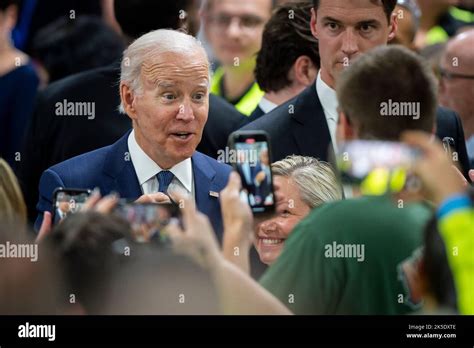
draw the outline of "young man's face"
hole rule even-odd
[[[236,58],[244,62],[254,57],[261,47],[261,41],[264,25],[271,16],[272,0],[212,0],[209,11],[206,15],[206,35],[211,45],[218,60],[224,65],[234,65]]]
[[[390,24],[389,24],[381,1],[363,0],[320,0],[319,9],[312,10],[311,29],[313,34],[319,41],[319,51],[321,58],[321,72],[323,80],[334,89],[336,76],[345,68],[359,55],[379,45],[384,45],[395,37],[396,29],[396,15],[392,15]]]

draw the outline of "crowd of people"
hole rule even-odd
[[[0,0],[0,314],[474,314],[474,101],[474,5],[468,0],[277,0],[139,0],[63,1],[51,12],[49,0]],[[252,135],[265,130],[269,141],[258,148],[257,165],[248,162],[242,154],[221,157],[236,150],[229,141],[234,131]],[[275,207],[261,214],[252,212],[251,205],[261,202]],[[349,150],[351,145],[373,150],[357,155]],[[244,151],[253,152],[258,145],[249,141]],[[355,180],[354,168],[367,170]]]

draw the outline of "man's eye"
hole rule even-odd
[[[328,28],[334,31],[338,29],[339,29],[339,25],[337,23],[331,22],[325,25],[328,27],[330,27]]]
[[[205,96],[205,94],[203,93],[198,93],[194,95],[194,99],[200,101],[204,100]]]
[[[360,29],[363,33],[368,33],[372,31],[375,27],[373,25],[367,24],[365,24],[361,26]]]
[[[165,100],[173,100],[175,99],[175,95],[170,93],[166,93],[162,95]]]

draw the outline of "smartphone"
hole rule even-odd
[[[455,142],[453,138],[451,137],[445,137],[442,139],[442,143],[445,151],[448,157],[452,162],[453,160],[453,154],[455,150]]]
[[[83,189],[65,188],[59,187],[54,191],[53,196],[53,212],[52,217],[53,225],[55,225],[68,216],[77,212],[81,210],[82,207],[91,194],[91,190],[87,189]]]
[[[267,133],[263,131],[235,131],[229,137],[229,145],[230,151],[228,161],[239,174],[242,182],[242,198],[247,200],[254,214],[274,212],[275,208],[275,203],[272,172],[271,167],[272,159],[271,155],[269,137]]]
[[[414,185],[414,178],[410,171],[416,161],[421,158],[421,150],[402,143],[386,141],[373,141],[357,140],[344,143],[337,156],[337,163],[341,176],[342,184],[348,185],[360,186],[365,193],[382,194],[388,192],[397,192],[406,188],[408,184]]]
[[[118,204],[114,211],[114,213],[126,220],[130,224],[132,233],[131,238],[134,241],[140,243],[144,243],[153,241],[166,242],[167,238],[161,233],[163,228],[167,226],[171,221],[175,221],[181,225],[182,218],[180,209],[178,205],[174,203],[162,203],[158,204],[154,203],[138,203],[121,200]]]

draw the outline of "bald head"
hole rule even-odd
[[[457,68],[457,73],[466,74],[474,74],[474,29],[469,30],[459,34],[449,41],[446,48],[446,52],[444,57],[445,63],[449,64]]]
[[[471,48],[474,47],[474,28],[470,30],[460,33],[448,42],[446,49],[441,62],[442,76],[440,81],[439,98],[442,105],[452,109],[457,112],[460,116],[464,125],[465,137],[468,138],[474,134],[474,103],[472,103],[472,97],[474,94],[474,50]]]

